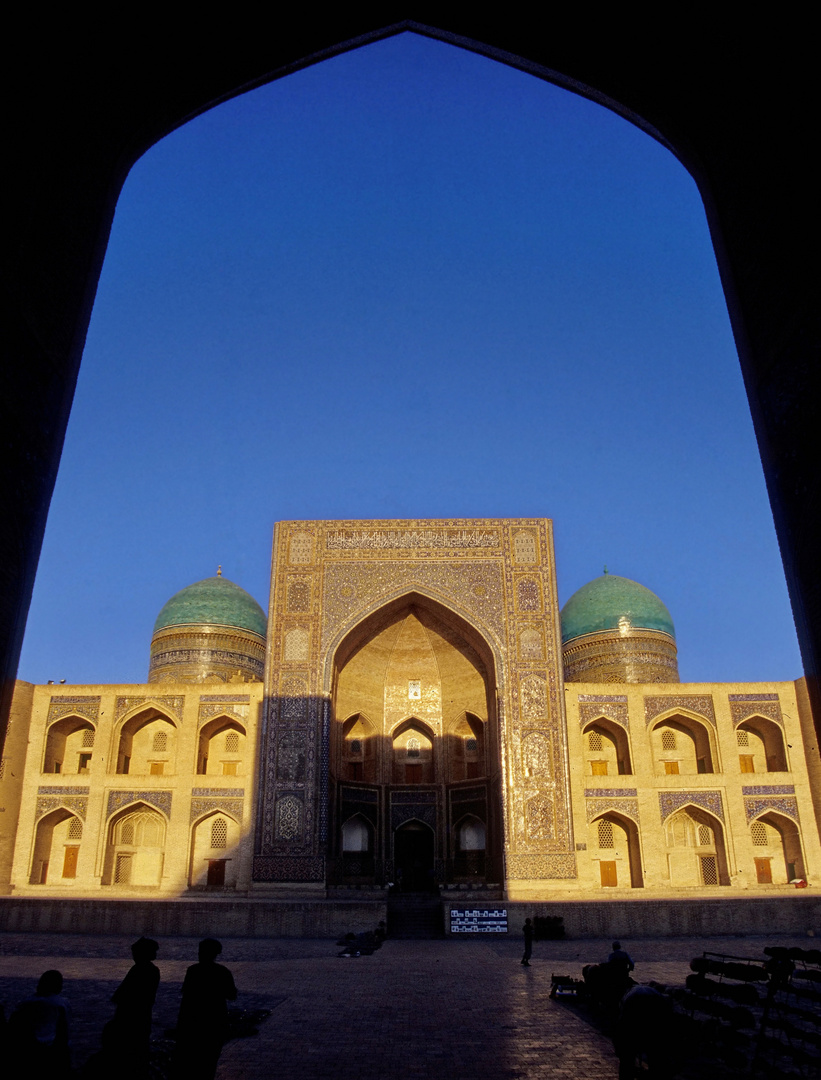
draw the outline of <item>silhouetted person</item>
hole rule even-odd
[[[526,966],[530,966],[529,962],[532,955],[532,949],[534,934],[534,929],[530,918],[526,918],[523,928],[524,942],[524,953],[520,964]]]
[[[628,953],[622,949],[619,941],[613,941],[612,946],[612,950],[608,957],[608,964],[613,965],[626,980],[631,972],[634,970],[634,964]]]
[[[130,947],[134,963],[112,997],[117,1009],[114,1018],[106,1028],[104,1049],[109,1052],[113,1050],[117,1056],[117,1073],[134,1078],[146,1076],[148,1071],[153,1008],[160,979],[160,973],[154,963],[159,947],[156,941],[142,937]]]
[[[62,996],[63,978],[59,971],[49,969],[40,978],[34,995],[20,1003],[11,1016],[9,1023],[8,1075],[33,1080],[56,1080],[68,1075],[70,1068],[70,1047],[69,1028],[70,1008],[68,1000]]]
[[[204,939],[199,946],[199,962],[188,968],[182,988],[182,999],[177,1028],[177,1044],[175,1056],[176,1076],[181,1080],[213,1080],[223,1044],[227,1036],[227,1002],[235,1000],[238,994],[230,970],[215,962],[222,949],[221,943],[213,939]]]

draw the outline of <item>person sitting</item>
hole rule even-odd
[[[9,1075],[25,1076],[31,1080],[55,1080],[68,1075],[70,1068],[69,1001],[62,995],[63,977],[58,970],[48,970],[40,977],[34,995],[20,1003],[11,1016],[9,1023],[9,1054],[11,1067]]]
[[[634,969],[634,964],[629,954],[621,948],[621,943],[613,940],[612,949],[608,957],[607,963],[616,966],[625,979],[626,979]]]

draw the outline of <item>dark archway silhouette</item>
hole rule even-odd
[[[187,120],[242,91],[357,46],[409,29],[481,53],[597,100],[639,126],[671,149],[694,177],[704,200],[739,354],[784,562],[812,702],[817,705],[821,631],[821,596],[815,563],[821,511],[815,440],[818,325],[807,227],[816,201],[809,158],[814,90],[809,50],[787,14],[759,21],[730,12],[714,15],[708,35],[696,13],[678,19],[675,36],[646,24],[638,29],[618,12],[591,20],[581,9],[555,12],[546,31],[540,14],[495,13],[492,23],[475,10],[443,13],[421,6],[396,5],[374,14],[287,11],[272,30],[269,13],[226,12],[218,22],[171,15],[160,28],[151,17],[98,20],[93,13],[43,21],[36,10],[16,13],[21,61],[35,76],[13,109],[11,227],[6,249],[13,261],[9,292],[16,308],[4,329],[9,356],[2,405],[4,509],[0,535],[0,648],[3,680],[0,714],[5,725],[39,553],[96,286],[119,191],[132,163],[155,142]]]

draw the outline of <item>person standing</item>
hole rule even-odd
[[[182,998],[177,1027],[177,1043],[175,1057],[176,1070],[174,1075],[180,1080],[213,1080],[222,1048],[227,1036],[228,1022],[227,1002],[237,999],[237,991],[230,970],[215,962],[222,949],[220,942],[209,938],[200,942],[198,953],[199,962],[187,969],[182,988]]]
[[[526,918],[523,928],[524,942],[524,953],[521,962],[523,966],[530,966],[530,959],[532,955],[532,949],[534,933],[534,929],[530,918]]]
[[[152,939],[142,937],[130,947],[134,963],[111,999],[116,1005],[115,1016],[105,1037],[110,1049],[116,1051],[119,1072],[125,1069],[125,1076],[142,1078],[148,1075],[153,1008],[160,979],[160,972],[153,962],[156,958],[160,946]]]

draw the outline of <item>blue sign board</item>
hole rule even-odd
[[[451,933],[507,933],[508,927],[507,910],[503,908],[486,908],[466,907],[466,908],[450,908],[450,927]]]

